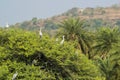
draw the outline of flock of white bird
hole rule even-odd
[[[13,74],[12,80],[15,80],[18,74],[18,72],[15,72],[17,73]],[[42,35],[41,26],[39,32],[40,38],[42,38],[43,34]],[[61,46],[64,42],[64,34],[62,37],[62,41],[60,42]],[[9,24],[7,23],[5,27],[8,28],[9,28]],[[56,41],[58,41],[58,38],[56,38]]]
[[[64,34],[62,37],[62,41],[60,42],[61,46],[63,44],[65,39],[64,38]],[[42,38],[43,34],[42,35],[41,26],[39,32],[40,38]],[[58,38],[56,38],[56,41],[58,41]]]

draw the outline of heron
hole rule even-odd
[[[41,39],[42,37],[42,35],[41,28],[40,26],[40,30],[39,33]]]
[[[9,26],[8,22],[5,27],[8,28]]]
[[[56,38],[56,41],[58,41],[58,38]]]
[[[16,70],[16,73],[13,75],[12,80],[15,80],[18,74]]]
[[[61,37],[63,38],[61,42],[59,43],[62,44],[64,43],[64,35]]]
[[[34,59],[32,62],[33,65],[36,65],[37,64],[37,60]]]

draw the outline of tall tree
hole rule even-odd
[[[78,45],[78,48],[82,50],[81,51],[85,54],[87,54],[89,50],[90,46],[90,37],[89,37],[87,32],[86,34],[86,30],[84,28],[85,21],[83,20],[78,19],[80,18],[70,18],[68,19],[63,21],[60,25],[61,28],[62,26],[63,30],[61,30],[62,32],[62,34],[64,34],[66,39],[69,41],[77,41]]]
[[[117,73],[119,72],[115,70],[119,69],[120,66],[118,62],[120,61],[120,55],[119,57],[120,53],[118,52],[113,52],[115,53],[111,53],[111,54],[106,56],[106,58],[102,59],[103,58],[98,58],[97,60],[98,62],[97,63],[99,67],[103,74],[103,76],[107,77],[106,78],[106,80],[118,80],[119,74]],[[114,78],[114,76],[115,76],[115,77]]]
[[[118,28],[101,28],[98,32],[96,39],[96,42],[94,47],[92,48],[94,49],[96,53],[95,52],[95,56],[96,54],[97,53],[100,53],[101,57],[105,58],[105,57],[110,51],[110,50],[114,48],[115,49],[117,47],[119,47],[119,44],[118,44],[120,40],[119,39],[120,32]]]

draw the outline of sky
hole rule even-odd
[[[68,10],[74,7],[84,8],[89,7],[103,7],[110,6],[114,4],[120,4],[120,0],[0,0],[0,26],[5,26],[6,24],[7,23],[11,25],[12,24],[19,23],[17,22],[22,22],[27,20],[31,20],[33,17],[37,17],[38,19],[42,18],[46,18],[51,17],[55,15],[57,15],[67,11]]]

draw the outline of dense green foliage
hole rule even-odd
[[[61,79],[59,80],[66,79],[71,79],[76,80],[74,79],[87,80],[101,80],[101,73],[97,70],[99,70],[97,66],[90,60],[87,59],[87,57],[80,53],[80,51],[74,48],[74,43],[68,42],[66,42],[62,45],[61,45],[53,39],[50,38],[46,35],[45,35],[41,38],[35,33],[21,30],[15,29],[0,29],[0,39],[1,37],[0,46],[0,79],[3,80],[11,80],[14,73],[17,72],[18,72],[18,76],[15,78],[18,80],[38,80],[45,79],[50,80]]]
[[[66,20],[61,23],[57,26],[61,27],[60,31],[57,36],[57,38],[59,38],[63,35],[65,35],[65,40],[63,44],[60,44],[61,39],[60,39],[56,41],[54,37],[52,38],[48,36],[45,32],[41,38],[38,34],[38,33],[19,29],[9,28],[0,28],[0,79],[3,80],[11,80],[13,76],[17,71],[18,74],[15,80],[119,80],[120,78],[120,49],[119,51],[120,43],[120,31],[118,27],[114,27],[110,28],[106,27],[99,28],[93,31],[92,31],[85,27],[87,23],[83,20],[73,18]],[[34,24],[36,24],[37,19],[35,18],[31,20],[33,20]],[[52,24],[48,26],[52,27]]]
[[[90,29],[85,27],[86,23],[85,21],[77,19],[72,19],[74,18],[66,20],[60,25],[63,29],[61,34],[67,35],[66,36],[66,40],[76,42],[80,45],[80,51],[82,51],[82,53],[87,54],[89,55],[85,55],[90,59],[91,59],[96,63],[100,70],[100,71],[106,79],[107,80],[119,80],[119,72],[120,74],[119,69],[120,65],[119,64],[120,59],[119,55],[120,55],[119,49],[120,45],[120,31],[118,27],[109,28],[112,26],[108,27],[95,28],[97,29],[95,30],[88,30]],[[78,47],[77,49],[79,49]],[[114,74],[116,75],[113,75]]]
[[[87,55],[90,48],[90,46],[91,42],[92,42],[90,37],[92,36],[87,34],[90,33],[84,29],[86,28],[84,26],[85,21],[83,20],[72,18],[69,19],[64,21],[59,25],[64,29],[62,31],[61,29],[61,34],[64,34],[66,38],[66,40],[70,41],[74,41],[72,42],[76,41],[77,43],[76,47],[80,49],[82,52],[83,53],[86,55]]]

